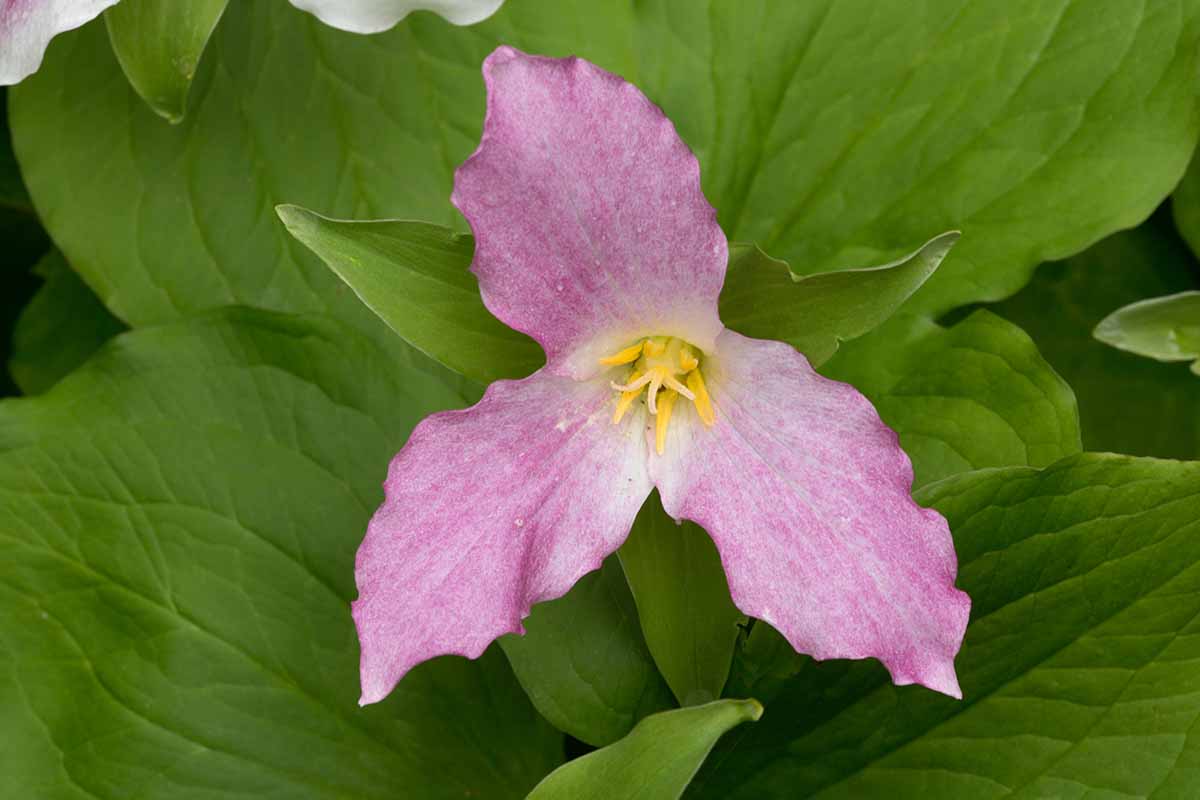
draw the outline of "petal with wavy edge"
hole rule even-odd
[[[670,515],[696,521],[708,531],[719,549],[735,604],[746,614],[765,620],[785,635],[794,648],[818,659],[874,657],[883,662],[898,685],[917,683],[951,696],[962,697],[953,666],[969,617],[970,598],[953,587],[958,565],[947,523],[937,512],[919,507],[911,498],[912,468],[894,432],[885,426],[867,399],[848,385],[825,379],[813,371],[803,356],[786,344],[750,339],[725,330],[705,368],[718,419],[711,428],[700,423],[690,408],[672,420],[665,455],[651,461],[650,471]]]
[[[422,422],[389,467],[385,501],[371,521],[355,562],[359,596],[352,607],[361,645],[362,704],[380,701],[413,665],[439,655],[453,653],[475,658],[499,635],[520,630],[531,604],[561,596],[585,573],[594,569],[625,540],[638,510],[651,489],[641,420],[633,418],[620,425],[611,424],[613,394],[604,377],[586,383],[547,374],[544,370],[520,381],[497,381],[474,408],[435,414]]]
[[[452,200],[469,221],[477,242],[472,270],[479,277],[484,304],[503,322],[534,337],[547,352],[549,371],[584,378],[596,373],[598,359],[648,334],[675,335],[707,351],[722,329],[716,308],[727,262],[727,242],[701,189],[698,162],[664,114],[630,83],[583,60],[536,57],[502,46],[486,59],[483,68],[488,97],[483,136],[478,150],[457,170]]]
[[[34,73],[40,65],[45,51],[52,38],[60,33],[79,27],[97,16],[108,7],[115,5],[118,0],[0,0],[0,85],[12,85]]]
[[[383,32],[394,26],[411,12],[422,10],[434,12],[455,25],[465,26],[480,22],[494,14],[505,0],[289,0],[293,5],[316,16],[327,25],[354,33],[367,34]]]

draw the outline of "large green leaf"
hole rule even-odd
[[[124,0],[107,11],[104,16],[114,52],[131,84],[155,112],[174,123],[178,123],[185,113],[189,88],[206,45],[229,0]]]
[[[599,570],[585,575],[564,597],[534,606],[524,625],[524,636],[508,635],[499,640],[518,678],[538,710],[558,728],[593,746],[603,746],[622,738],[644,715],[673,706],[670,691],[657,671],[638,624],[637,611],[619,561],[611,556]]]
[[[872,400],[885,422],[900,434],[902,445],[913,461],[917,485],[971,469],[1011,465],[1043,466],[1081,449],[1078,414],[1072,391],[1039,354],[1032,341],[1019,329],[987,311],[979,311],[949,328],[904,314],[882,326],[893,338],[872,337],[847,343],[823,370],[829,376],[852,383]]]
[[[34,271],[46,282],[21,313],[13,333],[12,351],[8,361],[9,372],[23,393],[29,395],[41,393],[86,361],[101,345],[124,329],[73,271],[56,250],[40,261]]]
[[[499,322],[484,306],[476,279],[468,270],[474,250],[472,238],[432,224],[406,221],[343,221],[329,219],[299,207],[283,205],[276,209],[290,233],[319,255],[394,332],[437,361],[467,377],[483,383],[528,375],[545,361],[540,348],[534,341]]]
[[[1078,398],[1084,444],[1087,449],[1174,458],[1200,458],[1200,381],[1179,365],[1164,364],[1114,349],[1095,340],[1091,334],[1096,325],[1115,309],[1146,298],[1200,288],[1200,266],[1174,232],[1168,218],[1158,216],[1137,229],[1112,236],[1074,258],[1041,266],[1028,288],[992,309],[1023,327],[1031,335],[1047,359],[1073,387]]]
[[[763,720],[712,758],[697,796],[728,798],[907,798],[1194,797],[1200,794],[1200,745],[1191,734],[1200,713],[1200,651],[1197,647],[1200,613],[1200,464],[1091,454],[1069,458],[1044,470],[1016,468],[975,472],[933,485],[919,497],[948,516],[960,558],[959,585],[973,596],[972,620],[957,665],[965,699],[957,701],[917,688],[891,686],[883,669],[868,663],[808,663],[769,706]]]
[[[786,263],[771,258],[754,245],[735,245],[731,248],[729,270],[720,299],[721,318],[729,327],[751,337],[788,341],[805,355],[814,367],[822,365],[837,351],[840,342],[864,335],[888,319],[933,274],[960,236],[955,231],[934,238],[916,251],[887,265],[861,269],[848,269],[806,276],[794,274]]]
[[[1167,296],[1145,299],[1116,310],[1097,325],[1094,334],[1097,339],[1116,348],[1164,362],[1193,361],[1192,371],[1200,375],[1200,291],[1189,291]]]
[[[744,722],[758,720],[763,709],[755,700],[721,700],[703,705],[656,714],[643,720],[627,737],[612,745],[563,765],[541,782],[529,796],[529,800],[669,800],[679,797],[718,739],[729,730]]]
[[[139,107],[95,25],[54,40],[41,70],[17,89],[13,106],[17,148],[33,197],[62,250],[119,316],[137,324],[232,301],[293,310],[332,309],[341,314],[354,299],[273,225],[272,205],[287,201],[343,218],[410,218],[462,226],[448,202],[453,170],[476,146],[484,112],[480,60],[500,42],[551,55],[576,53],[629,77],[660,103],[701,158],[705,188],[730,239],[755,242],[802,272],[881,262],[941,230],[962,229],[965,238],[913,302],[930,313],[1010,293],[1043,260],[1065,256],[1147,215],[1178,181],[1194,148],[1200,120],[1194,99],[1200,16],[1198,0],[934,0],[918,5],[855,0],[712,2],[698,14],[694,0],[668,0],[598,5],[588,0],[511,0],[489,21],[464,32],[431,15],[414,15],[385,35],[359,38],[329,29],[283,3],[239,3],[229,8],[196,78],[193,115],[171,130]]]
[[[0,797],[207,798],[241,796],[302,798],[521,797],[561,758],[561,738],[535,714],[498,651],[476,663],[452,657],[425,664],[408,676],[386,703],[358,708],[358,651],[348,606],[353,594],[353,556],[370,514],[381,499],[380,469],[424,412],[456,402],[454,396],[413,396],[407,372],[376,345],[344,324],[236,310],[182,324],[124,335],[42,397],[0,403],[0,707]]]
[[[661,673],[682,705],[691,705],[708,702],[720,696],[728,674],[740,624],[746,618],[733,604],[718,552],[705,530],[692,522],[677,523],[666,514],[657,493],[652,494],[639,513],[628,538],[618,553],[633,594],[645,639]]]

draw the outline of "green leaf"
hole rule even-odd
[[[628,538],[618,553],[635,600],[643,634],[659,669],[682,706],[705,703],[721,696],[729,671],[738,632],[745,617],[733,604],[718,552],[705,530],[691,522],[675,523],[664,510],[655,492],[640,510]]]
[[[619,561],[609,557],[600,570],[584,575],[568,594],[556,600],[534,606],[531,615],[524,621],[525,635],[508,635],[499,640],[516,674],[536,708],[559,729],[593,746],[604,746],[624,737],[643,716],[673,706],[670,691],[657,671],[638,625],[637,612]]]
[[[938,230],[962,229],[965,238],[909,304],[929,319],[964,303],[1004,296],[1022,286],[1036,263],[1069,255],[1149,214],[1182,176],[1200,130],[1194,87],[1200,46],[1200,6],[1193,0],[931,0],[920,5],[837,0],[720,2],[698,15],[694,0],[652,0],[599,7],[590,0],[529,0],[506,3],[497,15],[466,33],[431,15],[412,15],[390,32],[366,38],[334,31],[282,2],[232,4],[197,75],[193,107],[183,125],[170,130],[148,113],[130,113],[131,93],[95,25],[55,38],[40,71],[16,88],[12,105],[16,148],[31,192],[64,254],[119,317],[137,325],[231,302],[288,310],[351,313],[333,275],[272,228],[272,206],[286,201],[342,218],[409,218],[464,228],[448,202],[454,169],[477,146],[484,108],[480,61],[500,42],[553,56],[576,53],[629,78],[660,104],[701,159],[705,190],[731,240],[753,242],[807,274],[847,264],[882,263]]]
[[[82,282],[56,250],[40,261],[34,271],[46,282],[23,311],[16,324],[8,367],[11,374],[23,393],[29,395],[40,394],[85,362],[104,343],[125,329]]]
[[[849,382],[870,398],[885,422],[899,433],[902,445],[913,461],[917,486],[968,470],[1011,465],[1044,466],[1081,449],[1078,413],[1072,391],[1039,354],[1033,342],[1019,328],[986,311],[978,311],[948,329],[902,312],[878,330],[890,333],[890,338],[872,337],[848,343],[822,371],[831,377]]]
[[[840,342],[859,337],[886,321],[931,276],[961,235],[950,231],[932,239],[916,251],[886,265],[863,269],[848,269],[805,276],[793,273],[785,262],[770,258],[754,245],[734,245],[731,249],[729,270],[720,300],[722,320],[731,328],[751,337],[787,341],[807,356],[814,368],[822,365],[837,351]]]
[[[808,658],[796,652],[782,634],[762,620],[753,620],[749,634],[739,641],[725,694],[729,696],[752,694],[769,705],[789,679],[800,671]]]
[[[758,720],[763,709],[755,700],[721,700],[703,705],[659,713],[642,720],[627,737],[614,744],[565,764],[546,777],[529,795],[528,800],[668,800],[680,796],[720,736],[743,722]]]
[[[969,473],[931,486],[918,497],[947,515],[960,559],[959,585],[973,596],[972,620],[956,664],[965,699],[958,702],[915,687],[893,687],[880,666],[865,662],[807,663],[769,706],[763,720],[715,756],[693,796],[723,798],[905,798],[1194,797],[1200,794],[1200,775],[1194,769],[1200,746],[1191,732],[1200,714],[1200,653],[1196,646],[1200,608],[1200,464],[1088,454],[1069,458],[1046,469],[1013,468]]]
[[[1070,260],[1042,265],[1028,288],[992,309],[1023,327],[1031,335],[1046,358],[1074,389],[1079,403],[1084,446],[1087,450],[1120,452],[1138,455],[1191,459],[1200,458],[1200,381],[1178,365],[1164,364],[1105,346],[1091,335],[1097,324],[1114,309],[1150,297],[1200,289],[1200,266],[1176,234],[1168,217],[1157,216],[1137,229],[1115,235]]]
[[[275,209],[291,234],[317,254],[389,327],[410,344],[456,372],[481,383],[528,375],[544,362],[541,348],[532,340],[500,323],[483,305],[476,279],[469,271],[474,248],[473,239],[432,224],[397,220],[375,221],[335,221],[295,206],[283,206]]]
[[[210,37],[227,5],[228,0],[125,0],[107,11],[104,16],[114,53],[132,86],[157,114],[176,124],[182,120],[186,109],[188,93],[198,64]]]
[[[1142,300],[1119,309],[1108,316],[1097,325],[1094,334],[1097,339],[1119,349],[1165,362],[1194,360],[1192,371],[1200,375],[1200,291],[1190,291],[1167,296]]]
[[[0,797],[213,797],[365,798],[426,797],[522,797],[561,757],[561,737],[538,717],[496,649],[477,662],[447,657],[418,667],[383,704],[358,708],[358,650],[348,604],[354,595],[353,560],[369,516],[381,500],[381,470],[421,415],[454,402],[454,396],[414,395],[409,370],[370,340],[341,323],[233,309],[190,322],[123,335],[41,397],[0,402],[0,700]]]

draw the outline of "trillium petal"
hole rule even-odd
[[[78,27],[94,18],[107,8],[116,4],[117,0],[0,0],[0,85],[13,85],[38,70],[49,41],[58,34]]]
[[[534,337],[547,352],[549,370],[582,378],[596,372],[598,360],[649,333],[680,337],[707,351],[721,330],[716,306],[727,263],[727,242],[701,189],[698,162],[664,114],[630,83],[583,60],[534,57],[503,46],[487,57],[483,68],[488,97],[484,132],[479,148],[457,171],[452,200],[468,219],[477,241],[473,267],[486,305],[503,322]]]
[[[492,383],[482,401],[471,409],[435,414],[421,423],[391,465],[385,486],[386,499],[371,521],[355,562],[359,597],[352,607],[361,645],[362,703],[380,701],[413,665],[438,655],[453,653],[475,658],[501,634],[518,631],[532,604],[563,595],[584,573],[594,569],[623,542],[650,488],[645,441],[641,424],[611,425],[612,393],[605,380],[578,382],[541,371],[523,380]]]
[[[356,33],[369,34],[388,30],[413,11],[426,10],[436,13],[455,25],[471,25],[486,19],[496,12],[504,0],[290,0],[294,6],[311,13],[329,26]]]
[[[956,558],[947,523],[937,512],[919,507],[911,498],[912,467],[894,432],[885,426],[869,402],[852,387],[820,377],[800,354],[786,344],[749,339],[725,330],[705,368],[717,417],[711,428],[698,422],[691,408],[673,422],[664,457],[652,460],[650,469],[668,514],[696,521],[710,533],[720,551],[734,601],[744,613],[768,621],[798,650],[819,659],[875,657],[883,662],[897,684],[918,683],[955,697],[961,696],[953,665],[969,615],[970,598],[955,588]]]

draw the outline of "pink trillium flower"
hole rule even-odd
[[[671,517],[697,521],[716,542],[737,608],[776,627],[796,649],[818,659],[875,657],[884,663],[896,684],[917,683],[960,698],[953,662],[967,623],[970,598],[955,588],[956,558],[946,520],[911,500],[912,467],[896,436],[855,388],[819,376],[800,353],[785,343],[749,339],[723,327],[717,309],[727,263],[727,241],[701,189],[698,162],[664,114],[631,84],[583,60],[535,57],[502,46],[484,61],[487,109],[481,145],[457,172],[452,200],[468,219],[477,241],[473,265],[485,304],[500,320],[540,342],[547,364],[527,379],[495,382],[471,409],[434,414],[419,424],[390,466],[384,503],[371,520],[355,566],[360,598],[352,606],[361,644],[362,704],[380,701],[412,666],[444,653],[477,657],[497,636],[520,631],[532,604],[559,597],[623,543],[642,504],[655,487]]]

